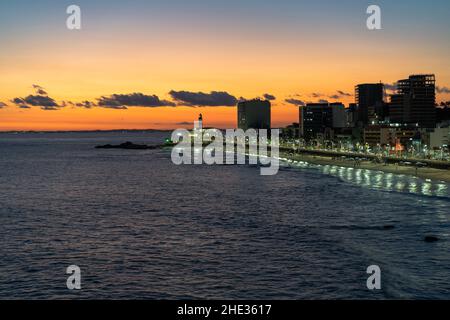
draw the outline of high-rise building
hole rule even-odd
[[[412,125],[427,128],[434,128],[436,125],[436,112],[435,103],[436,99],[435,92],[435,75],[412,75],[407,79],[398,81],[396,94],[391,95],[390,110],[390,119],[391,123],[398,123]]]
[[[335,129],[344,128],[348,127],[348,121],[346,109],[343,103],[338,102],[336,103],[330,103],[330,106],[332,110],[332,128]]]
[[[355,97],[357,108],[357,121],[364,125],[368,124],[370,120],[377,117],[377,113],[382,107],[384,103],[384,85],[381,83],[376,83],[374,84],[358,84],[355,88]]]
[[[332,127],[332,111],[328,103],[308,103],[306,106],[300,107],[300,132],[304,139],[308,140],[316,138],[319,133],[324,133],[326,127]]]
[[[238,112],[238,128],[243,130],[252,129],[264,129],[271,130],[271,105],[270,101],[264,100],[255,99],[253,100],[239,102],[237,106]]]
[[[299,109],[300,130],[300,134],[307,140],[313,139],[317,137],[317,135],[325,133],[327,129],[334,129],[347,127],[347,117],[345,107],[342,103],[309,103]]]
[[[350,103],[348,109],[346,109],[347,115],[347,119],[348,127],[355,127],[357,123],[357,107],[356,103]]]

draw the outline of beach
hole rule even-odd
[[[356,165],[354,160],[340,158],[336,158],[325,156],[313,155],[302,153],[292,154],[294,153],[280,152],[280,156],[287,158],[294,161],[301,161],[319,165],[331,165],[345,167],[356,167],[361,169],[365,169],[390,173],[416,176],[423,179],[428,179],[438,181],[450,182],[450,170],[430,168],[427,167],[417,168],[413,166],[401,165],[394,163],[385,164],[381,163],[375,163],[371,161],[361,161]]]

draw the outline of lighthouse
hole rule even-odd
[[[202,114],[199,114],[198,120],[196,121],[194,121],[194,135],[202,134],[203,130],[203,119]]]
[[[201,131],[203,128],[203,118],[202,114],[199,114],[198,121],[198,127]]]

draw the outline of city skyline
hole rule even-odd
[[[178,1],[172,3],[135,1],[126,4],[119,1],[90,3],[86,1],[77,1],[82,10],[83,28],[77,32],[65,29],[65,10],[70,2],[38,1],[34,4],[18,1],[0,4],[0,39],[6,44],[0,54],[0,69],[3,75],[0,81],[0,130],[172,129],[185,126],[200,113],[204,114],[207,125],[221,128],[236,127],[236,103],[242,97],[248,99],[259,97],[271,100],[273,126],[282,127],[298,120],[298,104],[323,100],[348,104],[354,102],[354,86],[358,84],[383,82],[389,85],[412,74],[437,74],[437,103],[450,100],[450,70],[446,67],[450,49],[447,32],[450,26],[446,17],[450,4],[445,1],[437,1],[431,5],[422,3],[377,1],[382,9],[383,30],[370,31],[365,26],[367,1],[321,2],[314,4],[286,1],[276,4],[259,4],[254,1],[221,3],[194,1],[188,5]]]

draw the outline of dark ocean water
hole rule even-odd
[[[0,299],[21,298],[137,298],[142,299],[216,298],[225,299],[342,299],[450,298],[450,188],[448,184],[362,170],[294,164],[286,164],[276,176],[261,176],[256,166],[176,166],[171,163],[169,150],[96,150],[94,145],[129,141],[159,144],[169,133],[135,133],[0,134]],[[382,290],[374,292],[366,288],[366,268],[374,263],[382,269]],[[67,290],[65,268],[73,264],[80,266],[82,273],[82,291]],[[428,235],[438,236],[440,241],[428,244],[422,240]]]

